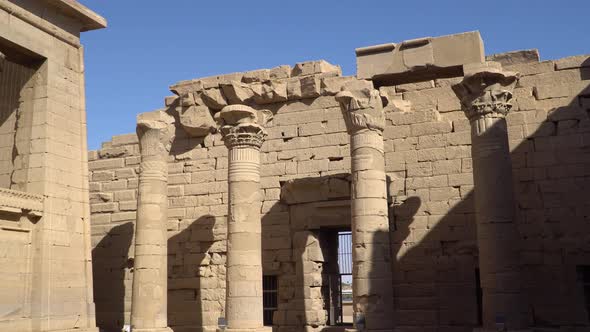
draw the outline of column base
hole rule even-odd
[[[161,328],[163,327],[155,328],[133,328],[132,326],[131,331],[132,332],[173,332],[173,330],[171,328],[167,327]]]
[[[497,332],[501,331],[506,332],[533,332],[533,330],[532,329],[516,330],[508,330],[510,329],[503,330],[484,328],[479,327],[473,329],[473,332]]]
[[[359,330],[353,327],[348,327],[343,330],[346,332],[392,332],[396,330],[394,329],[369,329]]]
[[[220,332],[272,332],[272,327],[270,326],[263,326],[265,327],[255,328],[249,328],[241,329],[231,328],[219,329],[219,328],[215,331]]]

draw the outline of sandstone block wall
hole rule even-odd
[[[390,234],[376,234],[392,239],[395,312],[392,316],[401,330],[444,331],[469,331],[479,324],[476,279],[477,260],[469,124],[451,87],[463,77],[443,77],[425,81],[410,81],[378,87],[386,103],[385,155],[390,203]],[[263,191],[263,273],[279,276],[279,307],[273,323],[280,330],[316,329],[328,324],[325,301],[326,273],[333,270],[328,227],[349,227],[349,139],[339,105],[333,97],[344,81],[355,78],[340,77],[337,68],[317,62],[204,79],[179,84],[189,91],[203,95],[207,104],[221,106],[229,95],[219,86],[237,78],[245,84],[263,82],[274,89],[260,103],[275,114],[268,128],[269,136],[263,146],[261,180]],[[589,247],[585,236],[590,209],[586,193],[590,184],[590,116],[590,60],[587,55],[540,62],[535,52],[520,52],[490,57],[522,75],[515,92],[514,108],[507,118],[518,205],[518,223],[535,326],[541,327],[588,326],[583,292],[576,280],[576,265],[590,265]],[[224,309],[227,191],[227,150],[217,133],[201,139],[188,138],[179,130],[169,158],[169,325],[176,331],[214,330]],[[95,293],[99,325],[115,328],[129,321],[132,263],[133,223],[135,219],[139,155],[135,134],[117,136],[89,155]],[[281,82],[287,84],[284,98],[279,92]],[[167,98],[168,107],[179,101],[175,98]]]
[[[88,200],[88,184],[83,53],[80,43],[80,32],[101,27],[106,24],[103,19],[75,1],[38,1],[0,0],[0,142],[0,186],[7,189],[0,189],[0,331],[60,331],[65,330],[96,331],[92,285],[90,246],[90,216]]]

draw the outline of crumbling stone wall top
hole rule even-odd
[[[191,93],[197,95],[194,97],[202,97],[204,103],[213,110],[219,110],[226,105],[235,103],[254,104],[268,104],[306,98],[313,98],[322,95],[335,95],[339,91],[334,91],[332,82],[335,77],[341,77],[341,68],[322,60],[297,63],[293,66],[283,65],[268,69],[262,69],[244,72],[233,73],[178,82],[170,87],[171,91],[182,97]]]

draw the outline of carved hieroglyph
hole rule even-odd
[[[254,330],[263,328],[262,260],[261,251],[261,206],[262,202],[260,188],[260,149],[266,136],[264,126],[271,117],[271,112],[257,111],[247,106],[241,105],[232,105],[224,107],[217,115],[221,124],[220,130],[224,141],[229,151],[228,164],[229,197],[226,292],[226,310],[227,328],[231,330]]]
[[[351,141],[352,175],[351,203],[352,209],[353,269],[353,302],[356,328],[370,330],[392,330],[394,325],[391,259],[389,243],[389,229],[387,205],[387,191],[385,169],[383,136],[384,118],[382,103],[378,92],[369,81],[356,80],[345,84],[342,91],[336,96],[344,115]]]
[[[138,204],[135,237],[135,253],[131,316],[131,323],[133,331],[158,332],[171,331],[167,326],[167,187],[167,157],[170,146],[173,117],[161,111],[140,114],[138,117],[137,132],[139,139],[141,157],[139,181]]]
[[[530,323],[530,315],[526,297],[522,289],[522,277],[519,256],[519,236],[515,221],[515,204],[513,188],[512,169],[505,116],[511,109],[512,92],[519,76],[515,73],[504,72],[499,63],[488,62],[464,66],[465,78],[455,89],[462,103],[463,109],[471,124],[473,170],[475,194],[480,277],[483,294],[483,330],[496,330],[500,324],[508,330],[520,330],[528,328]]]

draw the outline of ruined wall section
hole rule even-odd
[[[470,138],[470,127],[452,87],[463,77],[447,77],[430,80],[379,87],[386,104],[385,154],[391,206],[390,215],[396,312],[394,318],[401,329],[445,327],[449,331],[470,329],[478,325],[477,260]],[[588,217],[589,162],[590,57],[581,56],[541,62],[535,52],[518,52],[489,58],[503,63],[506,69],[522,73],[514,95],[514,108],[507,118],[518,205],[518,222],[529,291],[537,326],[588,325],[582,292],[576,282],[576,265],[590,265],[585,230]],[[315,64],[237,74],[242,85],[276,80],[286,82],[286,98],[272,91],[285,91],[275,85],[258,104],[274,113],[263,148],[262,160],[264,273],[279,275],[279,308],[274,322],[279,328],[320,327],[326,323],[321,277],[326,257],[318,248],[318,227],[349,222],[348,206],[349,139],[339,106],[333,97],[345,79]],[[217,317],[223,316],[227,198],[227,150],[217,133],[202,139],[185,137],[179,132],[169,160],[169,323],[177,331],[212,330],[217,326]],[[138,158],[136,134],[117,136],[90,155],[95,290],[99,322],[116,318],[127,323],[130,305],[133,223],[135,219]],[[228,97],[223,89],[232,79],[230,75],[183,83],[191,89],[179,93],[210,90],[202,102],[220,109]],[[168,107],[180,102],[176,97],[167,99]]]
[[[323,61],[316,61],[287,66],[183,82],[171,88],[181,96],[166,98],[167,107],[179,108],[179,116],[191,112],[201,112],[199,108],[205,105],[215,113],[234,98],[243,98],[242,92],[254,98],[255,106],[273,111],[274,119],[266,126],[268,135],[262,148],[261,165],[263,248],[263,269],[265,275],[277,275],[279,283],[279,305],[274,325],[287,328],[325,325],[327,317],[320,291],[323,259],[321,254],[309,255],[309,262],[303,264],[300,257],[306,241],[296,240],[307,236],[306,225],[291,225],[289,204],[301,202],[298,198],[281,199],[281,188],[286,182],[299,188],[298,181],[325,179],[313,185],[304,201],[349,199],[348,176],[350,164],[348,145],[349,138],[339,104],[333,97],[343,83],[353,78],[340,76],[340,69]],[[186,131],[178,127],[169,158],[169,208],[168,212],[169,256],[168,324],[176,331],[214,330],[223,314],[225,297],[225,272],[227,195],[227,149],[217,132],[202,138],[189,137]],[[114,329],[129,322],[131,291],[134,223],[136,217],[139,156],[136,134],[114,136],[112,141],[103,143],[102,148],[89,154],[94,272],[98,326]],[[206,130],[212,122],[204,112],[198,121],[181,118],[179,122],[188,132]],[[342,219],[342,226],[346,227],[350,220]],[[305,307],[310,301],[314,302],[313,309]],[[296,195],[303,196],[298,188]]]
[[[393,264],[397,323],[405,327],[478,326],[477,287],[477,246],[475,234],[474,198],[470,142],[470,126],[452,89],[463,77],[438,79],[381,87],[382,94],[389,100],[386,114],[388,125],[384,134],[386,141],[386,168],[391,179],[390,192],[394,200],[392,211],[392,244],[396,260]],[[590,123],[588,97],[590,90],[590,61],[588,56],[577,56],[554,61],[539,61],[537,51],[525,51],[492,56],[487,59],[502,62],[506,70],[521,72],[521,79],[514,93],[513,109],[507,118],[516,194],[523,261],[527,277],[526,283],[537,326],[584,325],[587,321],[580,284],[576,282],[576,265],[589,265],[590,259],[585,234],[589,202],[585,193],[588,189],[590,172]]]

